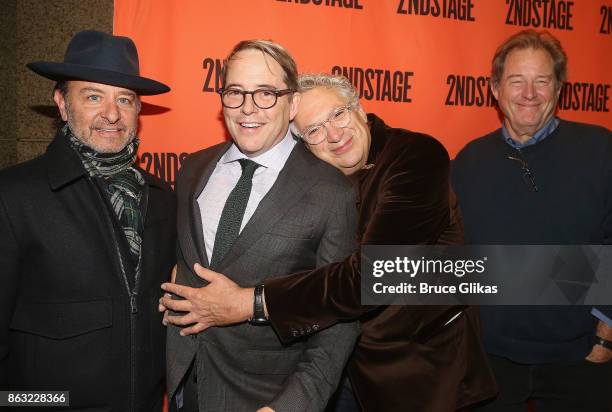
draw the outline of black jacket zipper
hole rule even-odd
[[[123,256],[120,249],[115,228],[109,208],[108,202],[101,192],[103,189],[99,183],[93,181],[92,177],[87,177],[97,189],[96,192],[103,205],[104,215],[110,229],[116,253],[118,257],[119,266],[127,293],[129,297],[130,311],[130,402],[130,411],[135,412],[136,382],[135,376],[136,366],[135,332],[136,322],[135,318],[138,311],[138,306],[137,297],[139,288],[140,274],[141,270],[136,270],[133,289],[131,290],[123,261]],[[145,183],[143,190],[143,196],[142,201],[144,205],[143,212],[143,230],[144,228],[144,219],[146,215],[148,203],[148,187]],[[138,265],[142,265],[142,253]]]

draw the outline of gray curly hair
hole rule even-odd
[[[343,76],[333,75],[322,73],[309,73],[307,74],[303,74],[298,77],[298,92],[304,92],[319,87],[331,88],[338,92],[341,96],[345,98],[348,104],[355,107],[359,105],[359,94],[349,80],[349,79]]]

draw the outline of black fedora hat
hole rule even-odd
[[[63,62],[53,62],[39,61],[28,63],[27,67],[38,74],[55,81],[74,80],[90,81],[130,89],[140,95],[153,95],[167,93],[170,89],[167,85],[139,75],[139,62],[136,46],[130,38],[110,35],[99,31],[87,30],[76,33],[68,45]]]

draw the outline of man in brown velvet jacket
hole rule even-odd
[[[494,395],[496,388],[480,342],[478,317],[473,308],[441,306],[406,306],[370,307],[361,305],[360,288],[360,252],[356,251],[346,260],[320,268],[265,282],[265,299],[270,320],[281,339],[286,342],[331,326],[341,320],[359,318],[362,323],[362,336],[347,367],[350,383],[343,388],[341,410],[441,412],[454,411]],[[302,139],[317,157],[337,167],[353,180],[359,191],[359,222],[357,235],[360,243],[377,245],[462,243],[461,218],[454,213],[448,184],[449,158],[443,146],[430,136],[389,127],[379,118],[371,114],[367,116],[359,104],[357,94],[347,78],[323,75],[307,75],[300,78],[301,104],[294,123]],[[240,289],[221,274],[200,270],[200,275],[212,283],[193,294],[194,311],[200,321],[183,331],[187,333],[196,333],[210,326],[238,322],[253,316],[254,289]],[[351,387],[359,405],[350,406],[352,393],[345,387]],[[174,291],[174,285],[164,284],[165,290]]]

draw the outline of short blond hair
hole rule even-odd
[[[289,89],[297,90],[297,81],[298,71],[296,62],[286,49],[281,45],[270,40],[254,39],[252,40],[244,40],[235,45],[226,58],[226,64],[223,70],[223,84],[225,84],[227,75],[227,66],[237,53],[248,49],[258,50],[274,59],[281,67],[284,73],[283,80]]]

